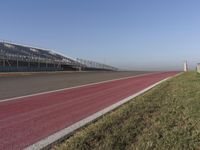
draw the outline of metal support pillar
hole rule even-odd
[[[19,67],[19,63],[17,59],[17,69]]]
[[[5,67],[5,59],[3,59],[3,67]]]

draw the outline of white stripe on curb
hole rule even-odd
[[[32,145],[31,145],[24,149],[26,150],[38,150],[44,148],[49,145],[55,142],[71,133],[81,127],[82,127],[92,121],[114,109],[125,103],[149,90],[156,86],[165,81],[181,74],[183,73],[180,73],[174,76],[170,77],[169,77],[158,82],[148,87],[141,91],[118,102],[96,113],[80,121],[79,121],[72,125],[53,134]]]

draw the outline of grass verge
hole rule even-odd
[[[131,101],[99,119],[75,133],[63,142],[56,145],[51,149],[60,150],[70,150],[79,149],[83,150],[94,149],[107,149],[105,150],[113,149],[117,150],[126,149],[194,149],[200,149],[200,75],[194,72],[189,72],[165,82],[142,95],[135,98]]]

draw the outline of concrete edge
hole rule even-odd
[[[174,77],[181,75],[183,73],[179,73],[179,74],[164,79],[150,86],[139,92],[124,99],[96,113],[80,121],[79,121],[72,125],[53,134],[39,141],[32,145],[31,145],[24,149],[27,150],[38,150],[42,149],[55,142],[69,134],[81,127],[82,127],[87,124],[94,120],[95,120],[101,116],[111,111],[125,103],[142,94],[148,91],[154,87],[162,83],[163,82],[168,80]]]

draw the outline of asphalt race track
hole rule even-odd
[[[124,79],[113,81],[71,89],[45,94],[23,98],[4,102],[0,102],[0,149],[21,149],[33,144],[38,141],[75,123],[121,100],[140,91],[149,86],[157,82],[166,78],[177,74],[179,72],[164,72],[162,73],[157,73]]]
[[[119,72],[77,72],[65,73],[67,72],[61,73],[63,72],[57,73],[46,73],[34,74],[30,75],[16,76],[0,77],[0,100],[10,98],[26,95],[37,93],[54,90],[75,86],[92,83],[107,80],[124,77],[137,75],[140,74],[148,73],[150,72],[140,71],[132,71],[126,72],[121,71]]]

